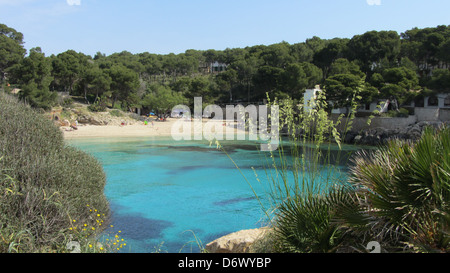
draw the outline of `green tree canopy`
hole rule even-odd
[[[405,67],[397,67],[384,70],[382,74],[384,81],[380,89],[381,94],[384,98],[388,98],[393,97],[397,99],[400,104],[401,104],[414,98],[417,93],[417,90],[420,88],[419,83],[419,79],[415,71],[413,71]]]
[[[365,88],[365,84],[363,79],[357,75],[349,74],[339,74],[332,76],[325,80],[325,84],[324,88],[327,99],[333,103],[333,108],[350,107],[352,106],[352,101],[355,100],[358,102],[362,101],[356,97],[360,94],[357,93],[361,91],[361,87]]]
[[[389,63],[394,63],[397,59],[400,53],[401,46],[400,35],[394,31],[371,31],[361,35],[356,35],[347,43],[348,50],[347,54],[351,60],[356,60],[360,62],[362,71],[369,75],[375,68],[379,68],[384,59]]]
[[[53,74],[56,86],[67,92],[71,93],[74,91],[76,83],[81,79],[82,72],[86,63],[88,57],[82,53],[78,53],[73,50],[69,50],[57,55],[56,58],[53,58]]]
[[[128,96],[136,91],[139,86],[139,77],[137,73],[129,68],[128,68],[121,64],[114,64],[109,70],[108,68],[108,73],[111,79],[112,79],[111,84],[111,88],[113,101],[112,105],[113,109],[117,100],[126,100]]]
[[[329,72],[329,76],[337,75],[338,74],[351,74],[356,75],[362,78],[366,75],[360,70],[360,68],[355,61],[350,62],[348,59],[344,58],[340,58],[338,59],[337,59],[331,64]]]
[[[32,48],[30,52],[29,56],[23,59],[19,66],[16,67],[16,74],[20,75],[19,83],[21,84],[22,89],[20,97],[24,99],[31,105],[38,108],[49,109],[55,104],[57,93],[49,91],[49,86],[53,79],[51,75],[51,64],[49,59],[45,57],[40,48]]]
[[[322,78],[322,70],[310,63],[305,62],[303,63],[294,63],[288,65],[283,73],[282,78],[282,85],[280,89],[284,90],[289,96],[295,99],[299,99],[303,96],[305,89],[312,88],[316,85],[321,82]]]
[[[143,106],[151,110],[155,111],[159,114],[163,114],[169,111],[177,105],[187,105],[187,100],[181,93],[173,91],[169,87],[160,85],[153,85],[148,88],[148,93],[144,97],[142,101],[142,106]]]
[[[0,24],[0,83],[2,83],[7,76],[7,72],[14,66],[19,64],[24,57],[26,52],[23,46],[23,34],[3,24]]]

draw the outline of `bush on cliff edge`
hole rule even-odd
[[[29,107],[19,102],[13,97],[0,92],[0,252],[12,251],[21,252],[39,252],[56,251],[69,237],[69,229],[73,226],[74,220],[85,223],[96,222],[86,209],[87,205],[94,207],[103,214],[108,215],[109,211],[108,203],[104,194],[104,188],[106,180],[101,164],[93,157],[72,147],[66,146],[61,132],[52,122]]]

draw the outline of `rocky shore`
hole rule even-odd
[[[212,242],[208,243],[205,248],[205,251],[209,253],[250,253],[254,252],[259,243],[266,239],[265,236],[273,229],[266,227],[257,229],[243,230],[227,235],[217,239]]]
[[[438,128],[445,125],[450,125],[450,122],[441,122],[423,121],[402,128],[396,129],[387,129],[379,127],[360,131],[359,132],[353,131],[348,132],[343,138],[345,143],[349,144],[368,145],[376,145],[383,144],[392,139],[408,140],[413,141],[419,139],[421,135],[423,130],[428,127]]]

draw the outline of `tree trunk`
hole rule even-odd
[[[84,97],[88,105],[90,105],[90,104],[87,98],[87,86],[85,83],[84,88]]]
[[[114,109],[115,104],[117,100],[117,96],[114,96],[112,104],[112,108]]]

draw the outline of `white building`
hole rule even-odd
[[[319,85],[316,85],[314,89],[306,89],[305,93],[304,94],[304,107],[303,107],[305,111],[311,111],[315,106],[315,100],[317,97],[318,92],[319,92],[323,91],[321,90]]]
[[[223,63],[219,63],[218,61],[215,62],[210,64],[210,70],[213,74],[215,72],[219,73],[217,72],[222,72],[226,70],[227,66],[227,65]]]

